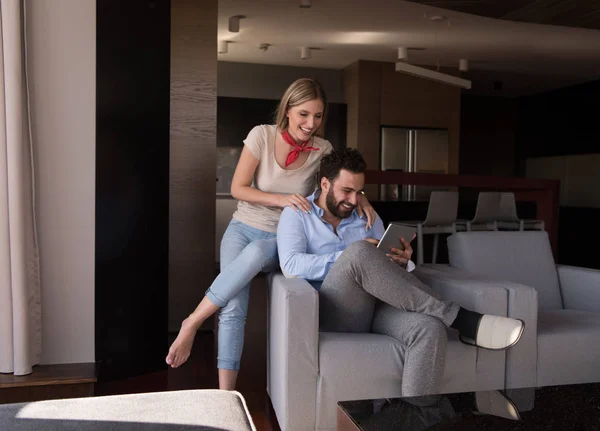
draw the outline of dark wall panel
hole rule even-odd
[[[459,159],[459,174],[514,176],[516,168],[515,154],[516,134],[517,99],[494,97],[470,96],[463,94],[461,98],[461,115]]]
[[[520,158],[594,153],[600,152],[600,131],[597,118],[600,111],[600,80],[537,95],[521,98],[519,102],[517,140],[517,146]]]
[[[243,146],[243,141],[254,126],[261,124],[275,124],[274,114],[279,104],[279,100],[229,97],[217,97],[217,147]],[[346,104],[334,103],[329,103],[328,114],[325,131],[325,138],[329,140],[335,148],[346,148],[346,139],[347,109]]]
[[[170,0],[130,0],[123,2],[111,0],[97,0],[96,189],[95,344],[100,380],[144,373],[164,367],[167,343],[169,156]]]
[[[537,95],[521,98],[518,104],[517,143],[518,173],[525,174],[525,160],[530,157],[560,156],[593,153],[600,153],[600,130],[598,126],[598,112],[600,112],[600,80]],[[559,250],[558,263],[600,269],[600,262],[593,253],[588,252],[590,244],[597,244],[600,240],[600,229],[588,229],[598,218],[600,210],[596,208],[561,207],[559,218]]]

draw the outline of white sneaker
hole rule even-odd
[[[482,391],[475,393],[475,399],[478,412],[513,420],[520,420],[520,416],[516,407],[512,401],[498,391]]]
[[[468,339],[464,337],[460,336],[460,340],[467,344],[474,345],[483,348],[493,350],[502,350],[514,346],[520,339],[523,333],[525,325],[522,320],[505,317],[485,314],[487,315],[483,315],[479,323],[475,340]]]

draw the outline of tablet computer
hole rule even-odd
[[[404,251],[404,246],[400,240],[400,237],[404,238],[407,242],[411,242],[416,231],[416,227],[413,227],[394,223],[390,223],[387,228],[382,237],[378,245],[378,249],[379,247],[388,253],[391,247],[397,248]]]

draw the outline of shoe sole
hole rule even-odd
[[[514,319],[521,322],[522,324],[521,330],[516,340],[511,344],[507,346],[500,348],[493,348],[478,346],[473,340],[465,338],[459,335],[459,339],[462,343],[479,348],[492,351],[500,351],[508,349],[512,347],[517,344],[520,340],[524,331],[525,327],[525,322],[521,319]]]

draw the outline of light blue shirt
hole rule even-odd
[[[335,232],[333,226],[322,218],[324,211],[315,202],[321,191],[317,191],[307,198],[311,204],[312,210],[310,214],[287,207],[282,211],[277,230],[277,241],[280,265],[284,275],[289,278],[303,278],[307,280],[318,290],[332,266],[347,246],[356,241],[368,238],[380,239],[385,231],[383,223],[377,214],[373,227],[366,231],[366,219],[361,219],[355,209],[348,218],[342,219]],[[414,270],[414,263],[408,262],[408,271]]]

